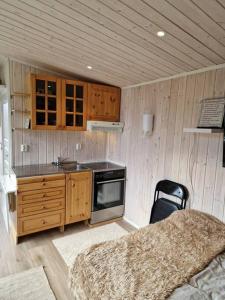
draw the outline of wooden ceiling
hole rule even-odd
[[[71,74],[75,74],[122,87],[169,76],[225,62],[225,0],[78,0],[0,0],[0,53],[34,64],[51,68],[59,71],[63,70]],[[163,38],[159,38],[156,34],[160,30],[167,32]],[[91,65],[94,69],[88,70],[86,65]]]

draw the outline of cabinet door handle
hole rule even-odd
[[[75,184],[72,184],[72,187],[75,187]]]

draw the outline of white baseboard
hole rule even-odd
[[[137,229],[138,229],[142,228],[136,224],[132,221],[131,221],[125,217],[123,217],[124,221],[125,221]]]

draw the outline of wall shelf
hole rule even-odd
[[[29,93],[15,92],[13,94],[12,92],[10,96],[13,97],[19,96],[24,97],[29,97],[32,95]]]
[[[32,112],[28,110],[22,110],[12,109],[11,112],[13,113],[17,112],[20,113],[29,114]]]
[[[12,131],[21,130],[27,130],[31,131],[31,129],[29,128],[12,128]]]
[[[183,128],[183,132],[186,133],[201,133],[208,134],[219,133],[223,133],[224,131],[224,129],[210,128]]]

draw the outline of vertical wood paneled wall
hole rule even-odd
[[[123,90],[122,97],[121,120],[125,122],[125,129],[122,135],[113,133],[108,135],[108,146],[107,157],[111,160],[123,163],[127,166],[126,208],[125,217],[137,225],[142,226],[148,224],[156,183],[160,180],[165,178],[182,183],[187,186],[190,193],[189,206],[212,214],[225,221],[225,168],[222,168],[222,154],[223,134],[195,134],[183,133],[183,127],[196,127],[198,119],[200,106],[199,102],[203,97],[224,96],[225,92],[225,68],[165,81]],[[150,112],[154,114],[155,118],[153,135],[149,137],[143,137],[142,130],[142,116],[144,112]]]
[[[18,129],[13,132],[13,165],[41,164],[50,163],[55,160],[60,156],[81,162],[84,161],[93,161],[104,160],[106,155],[106,151],[107,137],[105,133],[98,132],[74,132],[43,130],[22,130]],[[28,79],[30,73],[36,74],[37,73],[46,73],[46,72],[11,60],[10,65],[10,73],[11,93],[29,93],[29,83]],[[23,128],[24,119],[26,115],[21,112],[26,109],[30,110],[30,97],[18,96],[12,97],[11,104],[16,111],[12,116],[13,127],[18,128]],[[29,152],[20,152],[20,144],[28,144],[30,147]],[[82,149],[76,152],[75,147],[76,143],[82,143]]]

